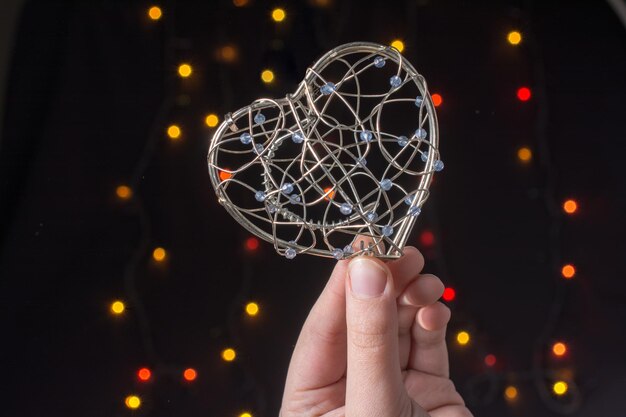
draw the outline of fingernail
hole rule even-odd
[[[387,280],[385,271],[375,262],[364,257],[353,260],[350,264],[349,269],[349,274],[351,282],[352,292],[357,298],[373,298],[382,295],[386,286]]]

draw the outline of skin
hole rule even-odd
[[[415,247],[406,247],[402,258],[386,263],[372,257],[363,256],[337,263],[322,293],[311,310],[302,329],[291,359],[284,392],[280,417],[320,416],[333,417],[473,417],[449,378],[449,366],[445,335],[451,311],[439,301],[444,289],[442,282],[434,275],[420,273],[424,265],[424,258]],[[364,270],[382,273],[383,294],[364,297],[353,291],[350,275]]]

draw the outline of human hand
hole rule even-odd
[[[472,417],[449,377],[449,365],[445,338],[446,326],[450,318],[450,309],[438,301],[444,289],[442,282],[432,274],[419,274],[424,264],[423,256],[415,247],[406,247],[402,258],[386,263],[373,257],[361,256],[350,261],[342,260],[337,263],[326,286],[311,311],[302,329],[290,363],[283,398],[280,417],[309,416],[344,417]]]

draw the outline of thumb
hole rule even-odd
[[[406,415],[406,408],[410,409],[410,401],[404,387],[400,366],[398,344],[398,325],[396,301],[394,295],[393,282],[389,269],[379,260],[366,256],[360,256],[350,261],[346,283],[347,364],[346,399],[345,417],[394,416]]]

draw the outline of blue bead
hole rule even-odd
[[[380,183],[380,187],[385,191],[389,191],[392,187],[393,184],[391,180],[389,179],[383,179]]]
[[[377,68],[381,68],[385,66],[386,62],[384,58],[381,56],[376,56],[374,60],[374,64]]]
[[[410,207],[408,213],[413,217],[417,217],[421,212],[421,208],[417,206],[412,206],[414,207]]]
[[[264,146],[262,144],[258,143],[254,145],[254,151],[255,153],[260,155],[264,150]]]
[[[408,205],[411,205],[414,199],[414,195],[412,194],[408,195],[407,195],[404,200],[404,203]]]
[[[293,248],[287,248],[284,254],[287,259],[292,259],[296,257],[297,253],[295,249]]]
[[[252,139],[252,137],[249,132],[244,132],[246,133],[241,134],[240,139],[241,143],[246,144],[246,145],[251,143]]]
[[[352,213],[352,209],[351,205],[347,203],[343,203],[340,207],[340,212],[345,215],[349,215]]]
[[[394,230],[393,231],[393,227],[389,225],[385,225],[387,226],[383,226],[382,231],[382,233],[383,235],[388,237],[392,235]]]
[[[257,124],[261,124],[265,122],[266,118],[265,117],[262,113],[257,113],[254,118],[254,122]]]
[[[439,160],[436,160],[434,163],[434,170],[438,172],[442,171],[444,169],[444,165],[443,161]]]
[[[422,152],[421,157],[422,162],[427,162],[428,158],[428,153],[423,153]]]
[[[374,222],[377,217],[377,213],[372,211],[365,213],[365,215],[366,219],[370,222]]]
[[[362,157],[357,160],[357,165],[362,166],[360,167],[365,167],[367,163],[367,162],[366,158]]]
[[[417,107],[421,107],[423,103],[423,97],[421,96],[417,96],[415,100],[415,104]]]
[[[293,184],[286,182],[288,183],[284,183],[281,188],[281,191],[286,194],[290,194],[293,192],[294,188]]]
[[[405,136],[400,136],[397,138],[397,142],[399,146],[404,147],[408,144],[409,141],[407,137]]]
[[[270,214],[274,214],[278,209],[276,205],[272,203],[269,203],[267,206],[267,208]]]
[[[343,250],[339,248],[335,248],[332,252],[333,257],[338,260],[342,259],[344,255],[344,251]]]
[[[347,255],[352,254],[354,252],[352,246],[350,245],[346,245],[343,250],[344,254]]]
[[[261,202],[265,201],[266,197],[266,193],[263,191],[256,191],[255,195],[255,199],[260,202]]]
[[[336,90],[336,88],[335,84],[331,82],[328,82],[320,88],[320,92],[324,95],[329,95]]]
[[[420,139],[424,139],[427,137],[427,133],[425,129],[421,128],[418,128],[415,132],[415,136]]]
[[[360,132],[360,139],[365,142],[371,142],[373,137],[373,136],[372,132],[368,130],[365,130]]]
[[[400,77],[396,75],[395,75],[391,77],[389,82],[392,87],[395,88],[399,87],[402,83],[402,81]]]
[[[294,143],[299,144],[303,142],[304,141],[304,137],[302,133],[303,132],[297,131],[293,133],[291,138]]]
[[[301,201],[301,197],[297,194],[291,194],[289,197],[289,199],[290,203],[295,204],[299,203]]]

